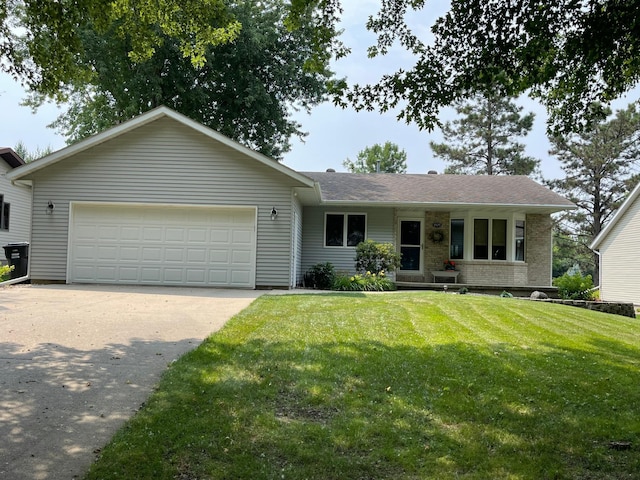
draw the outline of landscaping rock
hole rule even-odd
[[[530,298],[534,300],[537,300],[548,299],[549,297],[546,293],[538,291],[535,291],[531,293]]]

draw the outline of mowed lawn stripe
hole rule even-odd
[[[433,292],[397,292],[386,294],[333,294],[267,296],[260,298],[195,350],[171,365],[151,399],[103,451],[87,478],[197,479],[633,479],[640,470],[640,351],[637,320],[569,307],[511,299]],[[612,445],[630,445],[629,449],[611,449]]]

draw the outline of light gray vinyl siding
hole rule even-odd
[[[305,207],[303,214],[304,221],[303,226],[302,273],[306,272],[310,267],[318,263],[331,262],[336,270],[351,273],[355,273],[355,247],[324,247],[324,231],[325,213],[365,213],[367,217],[366,238],[379,242],[389,242],[395,244],[394,233],[394,208],[360,208],[338,207]]]
[[[637,197],[635,202],[630,206],[608,234],[605,240],[600,246],[601,286],[601,298],[606,301],[622,301],[640,304],[640,256],[638,250],[640,234],[640,197]]]
[[[0,195],[3,195],[4,202],[10,204],[10,218],[8,230],[0,230],[0,247],[9,243],[26,242],[30,242],[31,238],[31,187],[17,184],[15,185],[5,178],[5,174],[12,169],[4,161],[0,160]],[[0,259],[5,260],[4,250],[0,250]]]
[[[162,118],[34,173],[34,210],[32,247],[32,279],[66,281],[66,260],[68,247],[69,201],[102,202],[128,202],[144,204],[206,205],[222,205],[257,206],[257,235],[256,286],[289,286],[291,246],[292,187],[299,186],[295,180],[270,168],[171,119]],[[57,205],[52,215],[46,215],[44,210],[49,200]],[[270,213],[273,206],[279,211],[276,221],[271,220]]]
[[[295,269],[295,278],[293,278],[293,287],[295,287],[302,283],[302,280],[304,272],[302,268],[302,259],[303,237],[303,208],[298,199],[294,197],[293,207],[298,219],[294,233],[293,231],[294,240],[297,244],[297,251],[294,259]]]

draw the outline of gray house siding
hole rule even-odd
[[[302,268],[303,224],[303,208],[297,197],[294,197],[292,204],[293,204],[294,212],[296,220],[293,225],[294,230],[292,233],[293,237],[292,241],[294,244],[292,247],[294,257],[293,259],[292,286],[294,288],[302,283],[303,276],[304,272]]]
[[[395,244],[394,233],[394,208],[361,208],[324,206],[326,207],[305,207],[303,213],[304,222],[302,232],[304,240],[302,252],[302,273],[306,272],[309,268],[318,263],[331,262],[337,271],[341,271],[355,273],[355,247],[324,247],[324,231],[325,213],[363,213],[367,214],[366,238],[380,242],[390,242]]]
[[[19,185],[15,185],[5,177],[6,173],[12,169],[2,160],[0,160],[0,193],[3,197],[4,202],[10,204],[10,211],[9,228],[6,230],[0,228],[0,247],[9,243],[26,242],[30,242],[31,238],[31,208],[32,194],[30,186]],[[3,249],[0,253],[0,260],[4,263],[5,258]]]
[[[296,181],[272,169],[169,118],[162,118],[32,174],[35,186],[33,194],[34,208],[32,248],[32,278],[36,280],[65,281],[67,276],[66,268],[68,245],[69,201],[108,202],[126,202],[146,204],[204,205],[221,206],[232,205],[257,207],[257,237],[256,286],[288,286],[290,282],[288,265],[291,259],[291,221],[292,211],[291,188],[298,185]],[[50,200],[56,205],[52,215],[45,214],[46,206]],[[274,206],[278,211],[278,218],[272,222],[270,213]]]

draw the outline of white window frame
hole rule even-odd
[[[4,201],[4,195],[0,195],[0,230],[9,230],[11,211],[10,204],[5,202]],[[5,215],[5,205],[6,205],[9,215]]]
[[[364,226],[363,241],[367,239],[368,220],[366,212],[325,212],[324,215],[323,242],[323,248],[340,249],[347,248],[355,250],[356,246],[347,245],[348,241],[348,216],[364,216]],[[343,215],[343,245],[327,245],[327,217],[330,215]]]
[[[459,261],[470,261],[500,263],[526,263],[526,241],[527,223],[525,214],[517,213],[491,213],[471,212],[450,212],[450,218],[464,220],[465,227],[464,232],[464,257]],[[507,224],[506,253],[506,260],[495,260],[491,258],[492,244],[493,220],[506,220]],[[488,220],[488,259],[474,259],[475,219],[482,220]],[[516,221],[523,221],[525,225],[525,256],[524,260],[515,260],[516,251],[515,244],[516,240],[515,235]],[[450,234],[448,247],[450,252],[451,244],[451,236]]]

